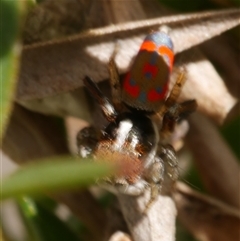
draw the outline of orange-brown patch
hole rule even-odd
[[[156,46],[154,42],[150,41],[144,41],[141,46],[140,49],[140,51],[145,50],[152,52],[156,50]]]
[[[130,184],[134,183],[138,180],[139,176],[141,176],[143,169],[142,161],[140,159],[137,152],[134,150],[128,150],[127,146],[120,151],[113,150],[113,146],[111,141],[103,141],[99,144],[98,148],[95,153],[95,157],[97,162],[105,162],[114,163],[119,166],[119,171],[117,175],[113,177],[116,178],[125,178],[128,183]]]

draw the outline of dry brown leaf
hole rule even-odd
[[[182,15],[176,15],[169,17],[164,17],[151,20],[139,21],[116,25],[99,29],[93,29],[81,34],[60,40],[28,46],[25,49],[22,58],[22,66],[19,81],[17,100],[26,106],[31,106],[32,110],[39,110],[33,102],[36,100],[41,109],[46,109],[39,103],[44,100],[48,109],[48,113],[52,113],[66,115],[70,114],[80,116],[84,118],[82,113],[78,115],[78,106],[70,107],[72,100],[63,101],[59,106],[59,99],[52,104],[50,100],[45,98],[72,91],[82,86],[82,79],[85,75],[89,75],[97,81],[101,81],[108,78],[108,74],[106,65],[117,41],[119,45],[119,51],[116,60],[121,73],[126,72],[132,59],[136,54],[142,40],[149,30],[155,29],[162,24],[166,24],[172,27],[171,35],[174,41],[176,53],[183,51],[227,30],[239,24],[240,20],[240,11],[237,9]],[[165,240],[174,240],[176,210],[171,198],[160,196],[144,217],[142,213],[147,201],[150,199],[146,193],[145,196],[136,198],[131,197],[119,196],[119,198],[126,220],[135,240]],[[80,219],[88,215],[94,217],[88,213],[77,210],[81,198],[70,195],[62,199],[70,208],[74,212],[79,213]],[[88,108],[86,102],[79,101],[79,108]],[[139,8],[138,15],[134,19],[144,18]],[[231,200],[235,186],[234,185],[230,192]],[[14,128],[11,137],[11,142],[15,137]],[[21,155],[25,150],[18,147]],[[105,223],[101,224],[102,229],[100,232],[104,230]],[[120,15],[117,15],[115,21],[119,21]],[[27,119],[26,124],[31,125],[31,121]],[[95,225],[99,225],[99,223],[89,220]],[[99,231],[99,227],[90,227]],[[131,15],[129,12],[129,20],[132,20]],[[23,159],[27,160],[24,153]]]
[[[192,99],[196,100],[198,104],[198,110],[213,119],[216,123],[221,124],[223,123],[226,117],[231,110],[236,104],[237,102],[236,98],[231,95],[228,90],[224,82],[216,70],[210,62],[198,49],[195,48],[190,50],[186,51],[179,56],[180,61],[176,61],[176,66],[182,67],[186,70],[187,80],[185,84],[180,97],[180,101]],[[176,79],[173,74],[172,83],[174,83]],[[185,59],[186,61],[182,60]]]
[[[141,241],[175,241],[175,219],[177,214],[176,211],[175,206],[171,197],[163,196],[159,195],[158,197],[146,212],[146,206],[150,198],[150,193],[145,191],[144,195],[138,197],[122,195],[118,195],[119,200],[124,217],[127,223],[129,229],[134,240]]]
[[[54,115],[64,117],[69,115],[70,116],[74,116],[85,120],[89,122],[91,122],[91,106],[88,98],[86,98],[85,90],[82,88],[78,88],[78,89],[68,92],[56,95],[50,96],[45,97],[41,99],[35,98],[37,99],[31,99],[31,101],[18,101],[18,103],[30,110],[39,112],[45,114],[50,115]]]
[[[240,168],[237,159],[232,152],[215,126],[205,117],[197,113],[190,116],[189,121],[190,126],[186,141],[193,154],[196,166],[201,179],[205,187],[209,193],[213,196],[225,202],[232,206],[240,208],[240,198],[239,194],[240,182]]]
[[[41,158],[52,156],[69,154],[65,137],[64,132],[59,126],[59,124],[54,118],[29,111],[18,105],[15,105],[2,145],[3,151],[10,157],[12,161],[19,164],[23,164]],[[64,193],[52,196],[55,199],[63,203],[88,227],[96,236],[93,240],[98,240],[97,238],[101,237],[105,234],[106,224],[106,219],[105,214],[102,208],[99,204],[88,191],[82,191],[80,192]],[[90,209],[95,215],[90,215]]]
[[[67,142],[65,138],[64,133],[61,129],[57,123],[55,118],[46,116],[33,112],[31,112],[22,107],[18,105],[15,105],[11,118],[2,143],[2,148],[5,153],[13,160],[19,164],[22,164],[35,159],[47,157],[57,155],[63,155],[69,153],[67,146]]]
[[[234,39],[229,36],[222,35],[208,41],[201,45],[201,49],[210,61],[220,70],[223,77],[226,85],[231,94],[240,99],[240,86],[239,82],[240,78],[240,71],[239,50],[238,43],[239,45],[239,39]],[[239,26],[236,30],[236,32],[240,30]],[[221,58],[219,55],[220,52]]]
[[[132,240],[129,236],[129,235],[119,231],[117,232],[116,232],[112,235],[108,241],[132,241]]]
[[[91,232],[91,236],[93,236],[95,241],[102,241],[106,234],[106,230],[108,222],[105,211],[100,205],[98,201],[94,198],[90,192],[86,190],[86,191],[71,192],[65,193],[60,194],[52,196],[55,200],[66,205],[76,217],[78,217],[80,221],[84,223],[86,226]]]
[[[178,183],[176,190],[173,196],[178,210],[178,216],[180,220],[195,237],[200,241],[235,241],[239,240],[240,234],[240,214],[239,209],[235,209],[225,204],[214,199],[194,191],[184,184],[182,183]]]
[[[23,40],[25,44],[30,44],[36,42],[42,41],[46,41],[51,39],[58,38],[81,31],[86,25],[87,16],[92,1],[78,0],[70,0],[72,1],[64,0],[58,0],[57,2],[54,0],[48,0],[36,5],[28,14],[25,24],[23,35],[24,40]]]
[[[22,66],[20,74],[17,96],[17,100],[27,100],[39,98],[43,98],[47,96],[69,91],[82,86],[82,80],[87,74],[97,81],[109,78],[106,65],[112,53],[116,43],[118,40],[119,50],[116,59],[117,64],[121,73],[125,72],[129,68],[131,60],[136,54],[140,44],[145,35],[151,30],[163,24],[168,24],[172,29],[171,35],[175,46],[175,52],[178,53],[215,36],[239,24],[240,20],[240,11],[236,9],[217,11],[184,15],[177,15],[150,20],[138,21],[106,27],[101,29],[92,29],[85,33],[67,38],[65,40],[43,43],[26,47],[23,52],[22,61]]]

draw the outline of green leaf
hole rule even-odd
[[[177,220],[176,227],[176,240],[181,241],[196,241],[196,240],[190,233],[179,221],[180,220]]]
[[[17,196],[25,194],[37,195],[46,192],[60,191],[69,189],[86,187],[88,185],[93,183],[98,178],[99,178],[113,174],[114,167],[111,165],[95,163],[87,160],[83,161],[79,159],[77,160],[72,157],[61,158],[51,159],[35,163],[24,167],[20,169],[12,175],[2,181],[2,186],[1,199]]]
[[[1,38],[0,47],[0,97],[1,95],[0,104],[0,141],[4,133],[11,111],[14,98],[20,63],[20,56],[22,48],[20,38],[21,28],[25,18],[25,14],[27,9],[33,4],[31,0],[20,1],[16,1],[2,0],[0,4],[1,17],[0,20],[0,34]]]
[[[51,212],[39,203],[28,197],[23,197],[18,200],[18,203],[25,222],[31,235],[33,240],[38,241],[69,241],[67,240],[76,241],[81,241],[77,236],[67,225]]]
[[[20,14],[19,13],[19,1],[13,1],[1,0],[1,41],[0,58],[1,74],[0,78],[1,86],[0,92],[1,96],[1,109],[0,111],[1,115],[0,120],[0,124],[1,138],[7,122],[9,117],[14,95],[17,76],[19,65],[19,58],[21,50],[20,45],[18,41],[19,25]]]
[[[197,169],[195,165],[195,161],[193,159],[191,162],[191,165],[189,169],[185,175],[180,177],[180,180],[185,183],[189,185],[191,187],[197,190],[202,193],[206,193],[207,192],[202,182]]]
[[[229,123],[225,124],[222,128],[221,126],[221,132],[223,136],[228,143],[230,147],[233,151],[235,155],[236,155],[239,160],[240,158],[240,150],[239,146],[240,140],[240,115],[239,115]]]

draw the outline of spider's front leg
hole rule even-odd
[[[158,151],[158,157],[162,160],[164,168],[163,172],[162,181],[161,194],[167,195],[171,194],[173,187],[178,178],[179,175],[178,170],[178,161],[175,150],[174,149],[171,145],[165,145],[167,146],[160,145]]]
[[[120,113],[123,107],[122,105],[121,94],[121,88],[120,77],[115,60],[116,55],[118,50],[118,46],[116,46],[109,61],[108,66],[109,76],[111,91],[113,104],[115,108]]]
[[[195,111],[197,107],[197,104],[195,100],[191,100],[181,103],[176,103],[168,109],[166,113],[164,114],[162,123],[162,127],[160,132],[160,136],[163,138],[165,138],[165,137],[173,132],[176,124],[185,118],[191,113]]]
[[[174,130],[176,124],[180,121],[185,118],[191,113],[195,111],[197,107],[197,103],[195,100],[191,100],[180,103],[177,103],[177,100],[181,92],[183,86],[186,80],[186,75],[185,70],[178,75],[178,76],[177,80],[172,89],[169,95],[158,114],[163,117],[162,122],[162,126],[160,132],[160,137],[162,138],[162,142],[167,142],[168,138],[170,135]]]
[[[81,158],[92,158],[92,155],[96,147],[99,140],[99,135],[97,131],[94,127],[90,126],[91,127],[86,127],[79,131],[77,136],[77,140],[78,154]]]
[[[147,209],[148,209],[157,197],[159,194],[166,195],[171,195],[172,190],[175,183],[178,178],[178,162],[175,151],[174,150],[172,146],[170,145],[162,146],[164,145],[159,144],[158,150],[155,158],[153,163],[149,167],[146,174],[147,178],[148,183],[149,181],[150,187],[150,194],[151,196],[149,201],[147,205]]]

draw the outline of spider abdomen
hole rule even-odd
[[[148,35],[143,42],[132,66],[130,70],[126,75],[123,81],[122,90],[122,99],[124,103],[133,108],[134,108],[150,112],[157,112],[160,108],[165,99],[168,92],[169,78],[172,68],[174,56],[173,51],[173,44],[170,37],[166,33],[162,32],[153,32]]]

